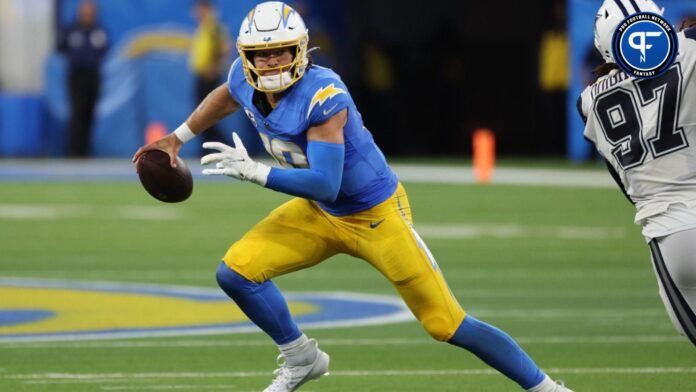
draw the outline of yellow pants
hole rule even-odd
[[[338,253],[345,253],[367,261],[387,278],[398,291],[408,306],[430,335],[439,340],[445,341],[450,339],[465,317],[465,313],[450,291],[438,266],[425,244],[413,228],[409,202],[404,188],[400,183],[394,194],[384,202],[368,210],[342,217],[333,216],[324,211],[313,202],[302,198],[295,198],[277,208],[230,247],[223,259],[230,268],[250,280],[260,283],[279,275],[313,266]]]

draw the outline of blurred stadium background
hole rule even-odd
[[[369,128],[410,192],[416,225],[440,263],[453,291],[467,310],[511,332],[543,367],[579,391],[696,391],[696,355],[688,342],[675,334],[659,299],[647,249],[637,226],[632,225],[633,211],[583,138],[574,102],[600,60],[592,45],[594,14],[602,0],[542,0],[511,2],[384,0],[291,0],[308,25],[316,63],[334,68],[345,80]],[[99,20],[110,40],[100,73],[101,89],[97,103],[88,159],[68,159],[69,92],[67,86],[68,60],[56,49],[63,29],[74,21],[81,0],[0,0],[0,390],[100,391],[105,390],[260,390],[270,377],[275,349],[262,334],[83,341],[21,341],[11,338],[30,332],[56,333],[35,328],[18,310],[47,309],[88,319],[100,302],[81,308],[47,301],[40,291],[56,282],[114,282],[216,289],[214,271],[225,248],[287,196],[232,181],[202,179],[197,161],[199,143],[189,143],[181,153],[190,162],[196,184],[192,198],[179,205],[161,205],[141,189],[129,158],[146,139],[176,128],[195,106],[195,79],[189,68],[189,53],[196,26],[192,0],[96,0]],[[333,376],[304,388],[309,391],[513,391],[516,387],[461,351],[433,343],[413,321],[391,325],[316,329],[311,332],[333,356]],[[277,280],[286,292],[344,291],[395,296],[391,287],[369,267],[344,255],[310,269]],[[472,135],[479,129],[490,129],[496,136],[497,166],[490,184],[477,184],[472,168]],[[234,41],[241,19],[259,0],[212,1]],[[262,155],[263,147],[241,111],[222,122],[221,136],[239,131],[252,152]],[[696,13],[694,0],[662,1],[673,24]],[[99,316],[95,322],[106,328],[116,328],[111,316]],[[157,327],[168,314],[147,324],[136,318],[132,326]],[[87,327],[78,324],[61,326],[68,331]],[[237,57],[233,46],[226,63]]]

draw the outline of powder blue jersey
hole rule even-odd
[[[229,92],[244,110],[259,134],[267,151],[283,166],[289,168],[308,168],[306,131],[311,127],[322,123],[342,110],[348,108],[347,122],[344,127],[345,155],[342,182],[337,199],[331,203],[317,202],[321,208],[333,215],[341,216],[368,209],[388,199],[396,189],[397,177],[388,165],[383,154],[377,146],[370,132],[364,126],[360,115],[345,85],[337,74],[330,69],[314,65],[308,68],[302,78],[287,90],[277,106],[265,117],[253,103],[255,89],[246,81],[240,60],[238,59],[232,64],[228,77]]]

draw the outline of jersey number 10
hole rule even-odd
[[[270,155],[282,166],[288,168],[305,168],[309,167],[308,159],[300,147],[296,144],[288,141],[284,141],[276,138],[272,138],[262,133],[259,133],[265,148]]]
[[[633,92],[623,88],[614,89],[598,97],[594,106],[594,112],[601,125],[604,135],[609,143],[613,146],[612,153],[624,170],[639,166],[644,162],[649,150],[654,158],[660,157],[687,147],[688,143],[682,128],[677,128],[682,86],[682,75],[679,63],[659,77],[634,81],[641,109],[657,101],[659,105],[657,116],[657,128],[656,135],[646,141],[643,132],[644,124]]]

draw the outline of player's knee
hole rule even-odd
[[[223,262],[222,262],[218,268],[216,274],[216,279],[218,284],[225,293],[232,298],[234,298],[238,295],[252,291],[258,284],[247,279],[232,269]]]
[[[426,332],[436,340],[444,342],[448,341],[454,334],[456,330],[456,326],[453,326],[451,321],[449,319],[442,317],[434,316],[424,318],[421,322]]]

